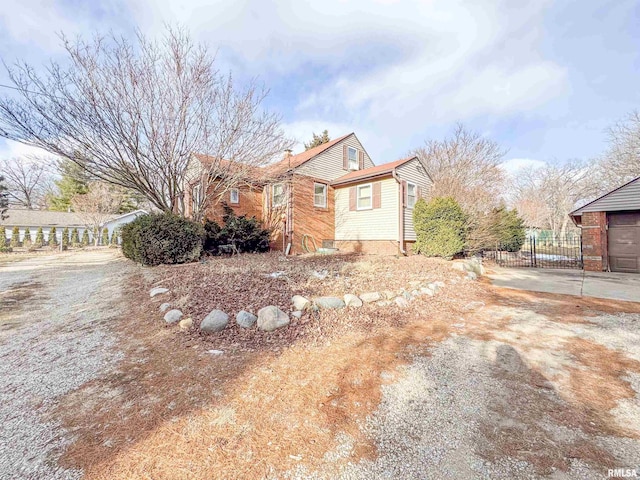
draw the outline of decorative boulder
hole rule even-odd
[[[152,297],[152,298],[158,295],[165,293],[169,291],[169,289],[162,287],[155,287],[150,290],[150,297]]]
[[[257,320],[257,316],[256,316],[249,312],[242,310],[236,316],[236,322],[240,327],[245,328],[250,328],[254,325]]]
[[[362,300],[355,295],[351,294],[345,294],[344,297],[344,302],[347,307],[362,307],[363,303]]]
[[[435,291],[428,287],[422,287],[420,290],[421,293],[424,294],[431,296],[433,296]]]
[[[311,305],[311,301],[304,297],[300,295],[294,295],[291,300],[293,305],[296,310],[304,310],[310,307]]]
[[[162,303],[159,308],[161,312],[164,312],[168,310],[171,306],[171,304],[169,303]]]
[[[303,313],[303,312],[299,310],[291,313],[292,316],[299,319],[302,317]]]
[[[388,290],[386,290],[382,292],[383,297],[387,299],[388,300],[392,300],[396,295],[397,294],[392,291]]]
[[[257,324],[259,330],[270,332],[282,327],[286,326],[291,322],[287,314],[275,306],[268,306],[258,310]]]
[[[165,322],[170,323],[174,323],[178,322],[182,318],[183,314],[180,310],[174,309],[172,309],[167,312],[164,316],[164,318]]]
[[[437,293],[440,288],[436,283],[430,283],[426,286],[434,293]]]
[[[319,297],[314,300],[315,305],[322,309],[340,309],[345,307],[345,302],[341,299],[337,297]]]
[[[467,273],[467,278],[471,280],[477,280],[478,276],[475,272],[471,271]]]
[[[369,293],[365,293],[361,294],[359,298],[365,303],[369,303],[376,302],[382,299],[380,293],[376,292],[367,292]]]
[[[220,310],[214,309],[204,318],[200,325],[200,331],[210,333],[214,332],[218,332],[224,329],[227,325],[229,321],[229,316],[224,312]]]

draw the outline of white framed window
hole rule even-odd
[[[348,157],[348,169],[351,170],[358,170],[359,168],[358,151],[356,148],[352,147],[348,147],[347,151]]]
[[[193,187],[192,192],[192,212],[194,213],[199,211],[200,210],[200,206],[202,199],[202,187],[199,183]]]
[[[412,209],[415,205],[417,200],[417,184],[407,182],[407,207]]]
[[[316,207],[327,208],[327,185],[320,183],[314,183],[314,206]]]
[[[272,207],[278,207],[284,205],[285,201],[285,192],[283,183],[279,183],[272,186]]]
[[[232,188],[230,191],[230,203],[233,204],[239,204],[239,189],[235,188]]]
[[[365,184],[357,186],[357,210],[363,210],[372,209],[372,197],[373,191],[372,184]]]

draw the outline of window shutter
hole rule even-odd
[[[373,193],[372,204],[374,209],[378,209],[381,208],[381,182],[377,182],[373,183]]]
[[[402,197],[403,205],[401,206],[405,207],[408,203],[408,199],[407,198],[408,194],[407,181],[404,180],[403,179],[401,184],[402,186]]]
[[[349,211],[353,211],[357,210],[357,191],[356,187],[350,187],[349,190]]]
[[[348,170],[348,152],[347,150],[348,148],[346,144],[343,144],[343,168],[344,170]]]
[[[417,199],[415,200],[422,198],[422,190],[421,186],[418,185],[417,188],[417,193],[416,191]]]
[[[363,170],[364,168],[364,152],[360,150],[359,151],[359,170]]]

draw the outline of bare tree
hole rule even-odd
[[[571,222],[568,214],[586,200],[592,198],[597,187],[593,181],[593,176],[594,167],[592,163],[574,160],[561,164],[548,164],[540,168],[523,170],[513,182],[515,188],[514,205],[529,227],[547,229],[551,230],[555,238],[563,238],[566,234]]]
[[[8,208],[8,194],[7,189],[5,185],[4,177],[0,174],[0,220],[3,220],[7,218],[6,212]],[[3,242],[0,246],[4,246],[4,241],[5,239],[1,239]]]
[[[79,194],[74,196],[71,201],[74,211],[79,216],[86,227],[94,232],[94,244],[98,245],[99,239],[104,223],[116,214],[124,198],[122,192],[112,188],[104,182],[91,182],[87,194]]]
[[[633,179],[640,176],[640,111],[633,111],[622,120],[608,129],[609,147],[600,160],[598,178],[602,180],[599,193],[604,193]]]
[[[279,117],[265,110],[262,105],[267,92],[253,84],[238,90],[230,75],[223,75],[214,68],[214,59],[205,46],[194,44],[185,31],[169,29],[161,41],[151,40],[139,33],[134,43],[119,37],[96,37],[91,41],[62,39],[68,59],[62,64],[53,62],[42,76],[28,64],[20,63],[6,70],[19,93],[18,98],[0,97],[0,136],[37,147],[77,163],[91,172],[94,178],[139,192],[156,207],[164,211],[177,211],[187,176],[187,167],[194,153],[207,153],[211,159],[201,180],[206,184],[204,191],[218,178],[226,178],[210,193],[215,197],[218,190],[226,188],[240,176],[237,172],[225,177],[230,165],[253,166],[265,164],[290,144],[281,129]]]
[[[431,197],[453,197],[469,215],[479,212],[485,213],[500,204],[504,175],[500,165],[506,152],[495,142],[467,129],[459,123],[451,136],[442,140],[433,140],[426,142],[424,147],[416,149],[411,153],[418,157],[431,177],[434,183],[430,193]]]
[[[24,157],[2,160],[0,160],[0,170],[6,178],[6,182],[8,190],[9,204],[16,205],[28,209],[35,209],[45,207],[46,195],[52,190],[52,171],[50,163],[47,159],[36,157]]]

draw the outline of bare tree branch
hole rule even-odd
[[[9,203],[13,205],[29,209],[45,208],[46,196],[52,189],[53,176],[52,169],[53,167],[48,159],[36,157],[25,157],[23,158],[17,158],[0,160],[0,171],[5,178],[8,191]]]

